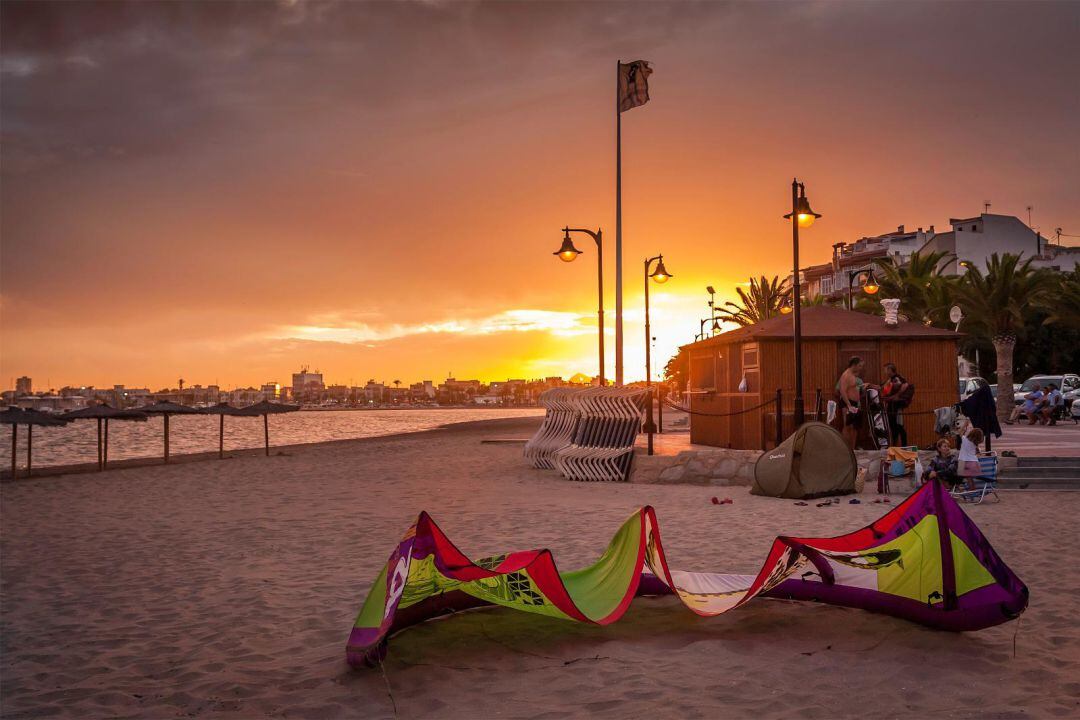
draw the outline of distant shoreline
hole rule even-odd
[[[461,434],[483,430],[504,433],[518,437],[529,437],[539,426],[544,416],[531,416],[452,422],[421,430],[363,437],[290,444],[269,447],[271,456],[282,454],[286,455],[350,443],[367,443],[403,440],[430,433]],[[9,468],[0,471],[0,480],[3,484],[37,480],[75,474],[98,474],[96,462],[34,467],[33,476],[25,476],[25,468],[20,468],[18,477],[13,479]],[[166,466],[162,458],[158,456],[110,461],[106,472],[154,466]],[[219,459],[218,451],[171,454],[168,466]],[[240,457],[265,456],[265,449],[261,447],[226,450],[223,461]]]
[[[301,407],[300,412],[353,411],[380,411],[433,410],[477,410],[510,409],[520,410],[542,408],[538,405],[502,405],[496,404],[490,405],[474,404],[459,405],[406,405],[362,407],[356,406],[327,406]],[[131,408],[136,410],[139,408]]]

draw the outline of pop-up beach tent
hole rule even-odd
[[[940,483],[933,480],[869,526],[845,535],[828,538],[776,537],[757,575],[694,573],[669,569],[654,510],[646,505],[625,521],[600,559],[590,567],[566,573],[559,572],[550,550],[516,552],[470,561],[423,512],[396,546],[372,586],[351,631],[346,648],[347,661],[356,667],[381,662],[390,635],[423,620],[470,608],[495,605],[551,617],[606,626],[622,617],[635,596],[673,593],[695,614],[712,617],[736,608],[759,596],[818,602],[879,612],[944,630],[963,631],[991,627],[1019,617],[1028,605],[1028,591]]]
[[[803,425],[777,447],[762,454],[755,465],[755,479],[751,490],[751,494],[787,498],[810,498],[854,492],[854,485],[858,469],[854,454],[837,431],[824,423],[810,422]]]

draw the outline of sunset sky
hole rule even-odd
[[[730,297],[740,280],[790,271],[790,229],[783,219],[793,175],[799,175],[821,220],[803,235],[803,264],[826,261],[832,244],[907,226],[947,228],[948,219],[991,211],[1027,217],[1046,234],[1080,231],[1080,3],[1025,3],[483,4],[431,1],[410,3],[2,3],[0,385],[29,374],[38,388],[71,384],[149,386],[286,382],[302,363],[322,370],[330,382],[526,377],[595,372],[595,254],[587,237],[574,241],[588,253],[569,265],[554,258],[564,224],[604,228],[607,245],[608,374],[614,368],[614,85],[617,59],[651,61],[651,103],[623,114],[626,380],[643,378],[642,259],[661,251],[675,279],[651,293],[657,367],[693,336],[706,312],[708,283]]]

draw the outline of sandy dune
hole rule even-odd
[[[588,627],[499,609],[479,611],[417,627],[392,639],[384,671],[351,671],[344,662],[344,643],[362,599],[390,550],[422,508],[471,556],[546,545],[567,570],[595,558],[623,518],[642,503],[657,506],[668,556],[679,568],[754,573],[775,534],[832,534],[860,527],[882,512],[880,504],[803,507],[734,490],[734,505],[711,505],[716,488],[570,483],[522,464],[519,445],[480,444],[482,437],[523,436],[537,421],[512,420],[411,436],[288,449],[286,455],[147,467],[2,484],[0,711],[5,718],[340,717],[408,718],[703,717],[1076,717],[1080,712],[1080,574],[1068,559],[1077,536],[1080,493],[1020,492],[968,512],[1032,591],[1031,607],[1021,621],[973,634],[948,634],[860,611],[764,599],[716,619],[697,618],[672,599],[639,599],[624,619],[608,628]]]

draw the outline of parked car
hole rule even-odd
[[[965,400],[973,394],[979,387],[988,385],[987,381],[980,377],[972,377],[959,379],[958,388],[959,397],[961,401]],[[992,393],[995,389],[991,386]]]

